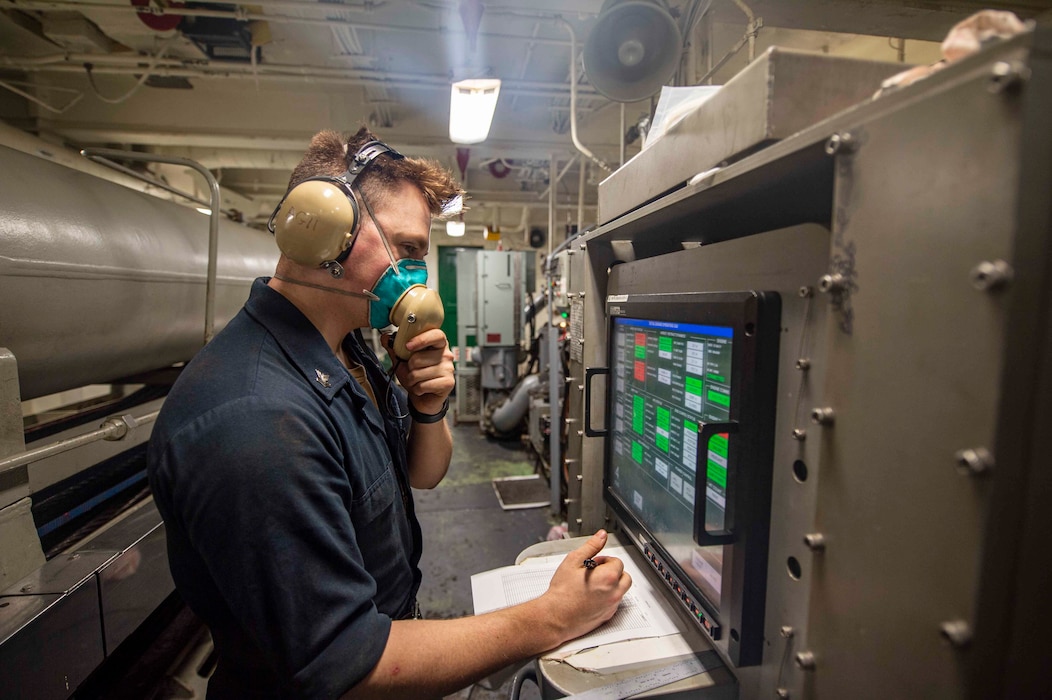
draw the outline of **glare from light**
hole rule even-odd
[[[455,143],[473,144],[483,142],[488,135],[496,105],[501,83],[500,79],[471,79],[452,83],[450,109],[450,140]]]
[[[466,227],[464,221],[455,221],[451,220],[446,222],[446,232],[449,237],[460,237],[464,236]]]
[[[202,214],[210,216],[212,212],[209,208],[197,207],[196,210]]]
[[[448,200],[442,204],[441,213],[442,217],[454,216],[462,213],[464,207],[463,204],[463,195],[458,194]]]

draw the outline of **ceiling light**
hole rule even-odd
[[[471,79],[452,83],[450,109],[450,125],[449,132],[451,141],[455,143],[470,144],[479,143],[485,140],[488,134],[496,105],[501,83],[500,79]]]
[[[446,232],[449,237],[462,237],[465,233],[465,222],[461,219],[459,220],[451,220],[446,222]]]

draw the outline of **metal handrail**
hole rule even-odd
[[[0,476],[13,469],[102,440],[113,441],[121,440],[133,429],[154,422],[159,414],[159,410],[136,417],[129,415],[115,416],[107,419],[95,430],[76,437],[65,439],[0,460]]]
[[[189,167],[201,174],[209,184],[210,193],[209,238],[209,251],[206,284],[206,298],[204,344],[208,344],[214,335],[215,302],[216,290],[220,193],[218,182],[209,170],[195,161],[185,158],[164,156],[155,154],[125,151],[115,149],[87,148],[81,150],[81,154],[92,161],[138,178],[152,184],[157,184],[135,172],[111,161],[111,157],[136,161],[162,163]],[[201,201],[177,190],[166,187],[169,191],[193,201]]]

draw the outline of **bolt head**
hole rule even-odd
[[[833,409],[826,407],[812,409],[811,416],[811,421],[816,424],[826,426],[832,425],[835,421],[835,415]]]
[[[836,273],[823,275],[818,282],[819,291],[823,293],[836,293],[844,290],[846,286],[846,280],[843,275]]]
[[[832,156],[841,153],[847,153],[853,151],[856,145],[851,134],[847,132],[833,134],[827,141],[825,148],[826,154]]]
[[[806,546],[814,552],[823,551],[825,548],[825,541],[824,536],[820,533],[809,533],[804,536],[804,542]]]
[[[1019,87],[1030,78],[1030,68],[1019,61],[999,61],[992,66],[988,87],[990,92],[996,94],[1012,91]]]
[[[970,277],[972,285],[976,290],[991,292],[1005,287],[1012,279],[1013,271],[1010,265],[1001,259],[993,261],[982,261],[971,270]]]
[[[797,666],[803,670],[813,670],[816,666],[816,662],[814,654],[809,651],[804,651],[796,654],[794,658]]]
[[[944,640],[956,648],[963,648],[969,645],[972,638],[972,632],[969,625],[964,620],[952,620],[944,622],[940,625],[940,634]]]
[[[977,476],[988,472],[994,465],[994,460],[992,455],[984,447],[959,450],[955,455],[956,466],[959,472],[965,475],[970,475]]]

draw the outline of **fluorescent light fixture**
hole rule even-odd
[[[487,138],[496,105],[501,83],[500,79],[471,79],[452,83],[450,110],[450,125],[449,132],[451,141],[455,143],[468,144],[480,143]]]
[[[446,232],[449,237],[461,237],[465,235],[465,222],[462,220],[451,220],[446,222]]]

